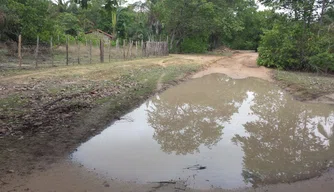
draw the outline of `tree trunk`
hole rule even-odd
[[[326,9],[327,1],[325,0],[323,0],[322,4],[322,8],[320,18],[320,25],[324,24],[323,23],[323,16]]]

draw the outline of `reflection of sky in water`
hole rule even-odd
[[[113,178],[129,181],[148,182],[172,180],[186,180],[190,187],[199,188],[221,187],[228,189],[246,186],[244,179],[253,182],[269,182],[269,179],[283,179],[291,174],[279,163],[300,162],[303,153],[308,153],[293,142],[300,137],[283,134],[292,132],[291,126],[305,127],[313,132],[305,132],[306,136],[314,134],[317,139],[304,141],[311,142],[311,146],[328,146],[330,142],[323,135],[324,130],[328,137],[332,134],[332,129],[334,122],[333,107],[305,104],[294,101],[282,91],[268,83],[256,79],[238,80],[233,80],[220,75],[211,75],[200,79],[196,79],[170,89],[160,95],[153,98],[105,130],[99,135],[82,144],[73,155],[73,159],[91,169],[95,168],[97,172],[104,173]],[[270,160],[271,165],[277,166],[278,170],[273,175],[270,168],[261,165],[261,160],[265,166],[267,162],[260,157],[280,159],[280,155],[290,154],[291,149],[295,152],[291,159]],[[200,171],[184,169],[197,163],[208,168]],[[323,126],[323,130],[321,134],[317,128],[319,123]],[[269,149],[274,146],[273,150],[264,151],[261,145]],[[282,147],[283,154],[274,150]],[[293,175],[301,172],[296,169],[296,173],[291,173]],[[289,147],[297,145],[293,149]],[[304,115],[308,116],[305,121]],[[243,169],[248,171],[243,173]],[[256,181],[259,177],[261,181]]]
[[[334,117],[333,115],[328,117],[327,118],[318,116],[314,117],[309,119],[308,126],[309,127],[314,127],[315,130],[314,131],[315,135],[323,140],[324,140],[324,144],[328,146],[330,144],[328,139],[323,135],[324,133],[320,133],[318,129],[317,129],[320,124],[322,126],[324,130],[325,134],[328,137],[334,134],[333,132],[334,130],[333,128],[334,124]]]

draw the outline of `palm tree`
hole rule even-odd
[[[115,37],[116,33],[117,19],[117,10],[119,7],[118,1],[116,0],[107,0],[107,2],[105,6],[105,8],[111,16],[112,18],[112,22],[113,34]]]

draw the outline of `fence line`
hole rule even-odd
[[[39,44],[39,36],[37,36],[37,40],[36,49],[35,58],[36,62],[35,63],[37,68],[38,66],[38,58]]]
[[[66,65],[70,64],[69,63],[69,51],[68,53],[69,49],[69,40],[67,36],[66,41]]]
[[[168,43],[166,42],[146,42],[142,48],[143,48],[144,55],[147,57],[152,56],[167,56],[169,54]]]
[[[7,67],[32,67],[53,66],[79,64],[86,64],[110,62],[120,60],[124,60],[147,57],[160,56],[165,56],[169,54],[168,43],[167,41],[161,41],[157,42],[151,41],[144,42],[143,40],[137,41],[124,39],[121,42],[118,38],[116,41],[105,40],[101,39],[97,41],[85,38],[82,42],[78,38],[70,39],[68,35],[65,39],[65,43],[60,43],[60,37],[52,38],[52,37],[47,41],[42,41],[38,35],[34,42],[29,42],[24,40],[21,35],[19,35],[17,45],[15,42],[5,43],[0,43],[0,67],[4,66]]]
[[[54,66],[53,59],[53,39],[51,36],[50,43],[50,47],[51,61],[51,65]]]
[[[22,56],[21,52],[22,42],[21,35],[19,35],[19,39],[18,42],[19,40],[18,45],[18,50],[19,64],[20,69],[22,65]]]

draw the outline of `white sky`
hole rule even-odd
[[[266,9],[266,7],[257,1],[256,2],[259,7],[258,10],[262,11]]]
[[[259,5],[259,10],[261,11],[266,9],[266,7],[259,3],[258,2],[257,0],[256,0],[258,7]],[[145,2],[145,0],[127,0],[127,3],[130,4],[134,3],[135,2],[140,1]],[[58,0],[53,0],[55,2]]]
[[[256,0],[257,4],[259,7],[258,11],[259,10],[262,11],[266,9],[267,8],[263,5],[257,2],[259,1]],[[145,0],[127,0],[127,3],[130,4],[131,4],[138,1],[145,2]]]

